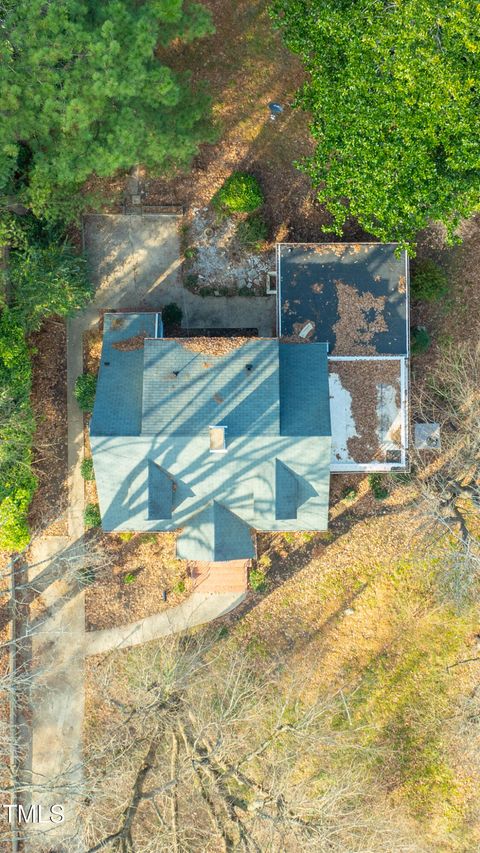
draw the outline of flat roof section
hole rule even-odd
[[[306,337],[308,341],[328,342],[330,355],[408,355],[408,265],[406,251],[396,256],[397,244],[358,243],[308,244],[295,244],[279,243],[277,247],[277,264],[280,337]]]
[[[364,471],[405,469],[407,464],[406,453],[408,442],[406,424],[406,366],[404,358],[334,358],[329,358],[329,387],[332,430],[331,471]]]

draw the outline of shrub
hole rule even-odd
[[[389,491],[382,485],[382,478],[380,474],[370,474],[368,478],[369,486],[376,500],[382,500],[388,497]]]
[[[79,568],[79,579],[82,584],[86,586],[94,583],[96,579],[95,568],[92,566],[87,566]]]
[[[255,297],[255,292],[252,286],[251,288],[250,288],[245,285],[243,285],[237,289],[237,295],[244,297],[250,298],[251,297]]]
[[[198,248],[195,246],[190,246],[185,249],[184,254],[185,258],[188,259],[195,259],[198,255]]]
[[[411,330],[411,351],[412,355],[417,355],[425,352],[429,349],[431,341],[430,337],[427,331],[424,327],[416,327]]]
[[[237,238],[242,245],[250,247],[259,247],[261,243],[267,239],[268,229],[266,222],[260,213],[256,213],[239,222],[236,229]]]
[[[258,209],[263,203],[264,197],[258,181],[254,176],[247,173],[239,172],[233,172],[226,180],[223,185],[212,198],[212,205],[217,211],[227,213],[249,213]]]
[[[149,532],[147,533],[143,533],[140,537],[140,541],[145,544],[154,544],[158,542],[158,533],[154,532]]]
[[[93,458],[87,458],[82,461],[80,471],[81,469],[81,474],[84,480],[89,481],[93,481],[95,478],[93,466]]]
[[[124,542],[128,542],[132,540],[134,536],[134,532],[126,531],[118,534],[119,538]]]
[[[66,244],[60,245],[54,243],[46,246],[30,245],[22,250],[16,250],[11,253],[9,264],[9,272],[13,294],[12,311],[27,331],[38,330],[44,318],[54,314],[69,316],[78,309],[82,308],[90,301],[92,293],[87,274],[86,258],[78,255]]]
[[[95,527],[99,527],[101,524],[101,517],[99,508],[98,504],[89,503],[85,508],[84,515],[84,523],[86,528],[89,529]]]
[[[125,574],[123,578],[123,580],[124,584],[128,585],[132,583],[136,580],[136,576],[134,573],[130,572],[126,574]]]
[[[356,498],[357,494],[357,489],[354,487],[345,487],[342,493],[342,499],[348,501],[352,501]]]
[[[30,504],[37,485],[37,480],[31,470],[33,436],[35,431],[35,422],[30,401],[31,379],[30,354],[24,331],[14,320],[9,310],[5,307],[0,316],[0,548],[11,551],[20,550],[28,543],[29,535],[27,518]]]
[[[261,569],[257,567],[250,570],[249,575],[250,584],[253,591],[257,592],[261,592],[265,591],[267,585],[266,580],[266,576],[265,572]]]
[[[185,582],[184,580],[180,580],[175,584],[173,592],[177,594],[182,594],[184,593],[186,588]]]
[[[97,376],[91,373],[85,373],[78,377],[75,384],[75,397],[79,406],[83,412],[90,413],[92,412],[95,398]]]
[[[168,303],[162,310],[162,321],[166,327],[177,326],[181,324],[183,313],[181,308],[175,303]]]
[[[195,291],[198,283],[198,278],[199,280],[198,274],[190,273],[185,276],[184,282],[185,288]]]
[[[433,301],[438,299],[445,295],[448,290],[448,277],[444,270],[431,259],[426,259],[422,261],[415,261],[412,265],[411,288],[413,297],[418,300]]]

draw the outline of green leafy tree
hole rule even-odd
[[[30,246],[22,252],[13,252],[10,257],[9,272],[13,294],[12,312],[27,331],[37,330],[46,316],[53,315],[67,316],[75,310],[84,306],[90,300],[91,292],[86,273],[86,262],[84,258],[73,253],[68,246],[51,244],[47,247]]]
[[[4,0],[1,4],[0,51],[0,193],[16,193],[36,213],[52,220],[71,218],[78,210],[80,186],[93,174],[105,177],[140,162],[159,172],[187,164],[196,151],[199,143],[212,135],[206,119],[207,97],[190,93],[186,78],[173,71],[163,58],[168,47],[175,41],[189,42],[213,31],[209,13],[200,5],[179,0],[104,0]]]
[[[477,0],[339,0],[274,0],[272,14],[283,31],[288,47],[300,55],[310,76],[298,95],[297,103],[312,114],[311,131],[317,147],[314,154],[301,165],[318,189],[318,197],[332,214],[335,231],[340,234],[347,217],[354,216],[363,228],[383,240],[398,240],[404,244],[414,241],[416,233],[434,219],[445,223],[451,240],[459,220],[478,208],[480,185],[480,64],[480,29]]]

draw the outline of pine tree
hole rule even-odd
[[[187,79],[174,71],[159,57],[176,40],[189,42],[213,31],[209,14],[201,5],[175,0],[101,0],[3,0],[0,5],[0,193],[18,195],[37,215],[49,218],[69,218],[78,203],[78,188],[93,174],[105,178],[140,161],[158,173],[187,165],[201,142],[211,137],[208,121],[208,98],[190,93]]]

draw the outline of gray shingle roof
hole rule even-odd
[[[222,424],[228,428],[228,436],[247,434],[279,434],[279,380],[278,341],[253,339],[224,356],[215,356],[194,352],[177,340],[146,340],[143,380],[142,434],[200,435],[209,425]]]
[[[331,434],[329,405],[325,405],[325,395],[328,384],[327,348],[325,344],[319,342],[314,346],[307,343],[286,343],[280,342],[279,347],[280,381],[280,412],[281,434],[293,436],[323,435],[327,436]]]
[[[92,434],[105,435],[138,435],[141,428],[142,406],[142,390],[144,353],[143,346],[139,346],[135,349],[120,349],[119,346],[129,346],[128,342],[142,336],[154,336],[157,322],[157,315],[151,313],[129,314],[117,314],[105,313],[104,318],[104,330],[102,352],[97,385],[97,391],[90,429]]]
[[[328,513],[330,446],[326,347],[321,344],[286,344],[273,340],[253,339],[224,356],[194,353],[174,339],[145,339],[145,347],[128,353],[111,346],[118,331],[110,319],[106,320],[103,358],[111,362],[100,374],[91,432],[91,439],[103,527],[108,530],[183,530],[178,539],[178,554],[190,559],[227,560],[253,556],[251,530],[326,530]],[[213,422],[227,425],[227,452],[219,454],[210,452],[209,427]],[[146,326],[146,315],[124,315],[126,338]]]
[[[173,489],[174,483],[168,472],[151,459],[148,459],[148,518],[156,520],[170,519],[172,517],[173,501]]]
[[[214,500],[204,509],[190,518],[188,525],[179,535],[177,541],[177,556],[182,559],[209,561],[224,561],[251,558],[255,556],[255,551],[250,528],[241,518],[219,502]]]

